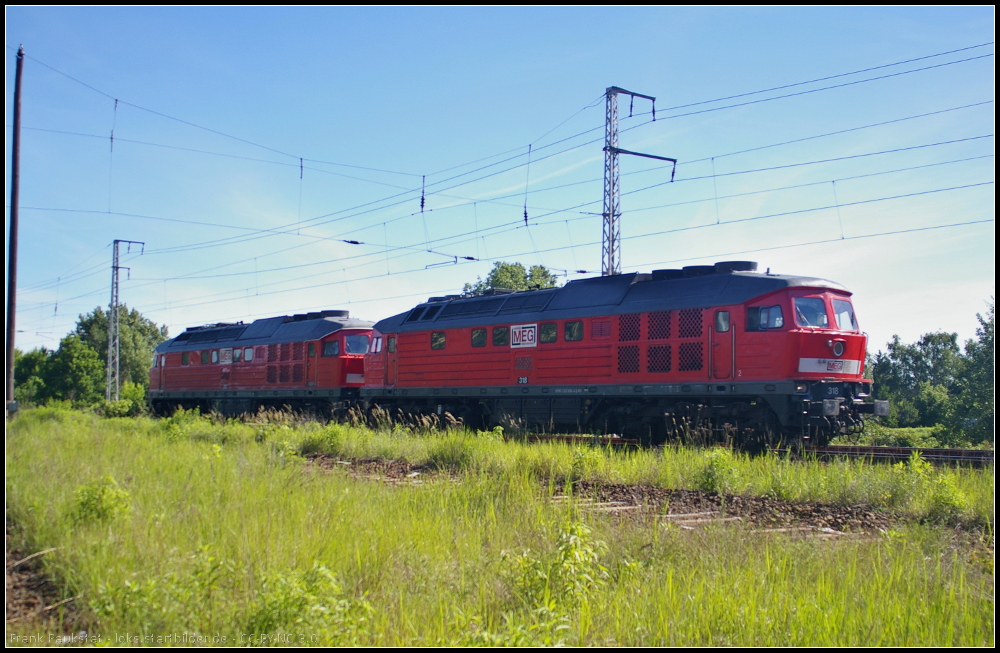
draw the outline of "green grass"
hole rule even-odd
[[[186,413],[166,420],[106,419],[72,411],[38,409],[18,415],[9,428],[6,445],[7,507],[22,552],[59,547],[42,559],[67,596],[80,595],[91,631],[111,642],[126,633],[154,644],[169,632],[214,643],[293,643],[386,645],[489,644],[682,645],[993,646],[994,634],[992,526],[993,470],[935,470],[916,463],[899,467],[844,463],[801,463],[693,450],[625,451],[504,441],[495,434],[379,432],[340,425],[297,424],[281,416],[257,423],[218,423]],[[572,478],[719,490],[834,503],[876,502],[924,521],[850,542],[805,541],[722,526],[692,532],[665,527],[655,520],[616,520],[582,511],[577,503],[549,501]],[[342,459],[387,458],[423,464],[445,471],[418,485],[389,485],[324,471],[300,455],[317,451]],[[971,526],[972,531],[943,527],[943,523]]]

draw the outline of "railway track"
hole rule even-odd
[[[839,457],[868,459],[874,462],[894,463],[907,461],[914,453],[918,453],[924,460],[934,464],[959,464],[977,467],[994,465],[994,450],[895,447],[873,446],[827,446],[809,448],[802,450],[779,448],[770,449],[776,453],[796,456],[809,455],[825,461]],[[611,436],[564,435],[556,434],[528,434],[527,440],[533,442],[556,442],[608,446],[638,446],[637,440]]]
[[[840,457],[869,459],[875,462],[897,463],[906,461],[915,453],[928,462],[935,464],[958,464],[981,467],[994,464],[994,450],[893,447],[867,446],[827,446],[807,448],[801,452],[821,459],[830,459]],[[780,453],[789,453],[788,449],[772,449]]]
[[[638,446],[639,441],[635,439],[628,439],[620,437],[616,435],[604,436],[578,435],[544,434],[528,434],[526,438],[528,442],[560,442],[574,444],[581,444],[611,446]]]

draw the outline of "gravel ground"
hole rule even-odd
[[[45,641],[28,643],[62,643],[58,641],[49,641],[50,634],[56,637],[70,633],[78,618],[78,611],[72,600],[61,604],[63,598],[53,580],[42,571],[41,555],[22,561],[28,557],[18,550],[11,548],[11,527],[8,522],[5,531],[5,595],[7,643],[11,643],[10,637],[19,633],[43,633]]]
[[[870,506],[846,506],[805,503],[796,503],[763,497],[720,495],[716,493],[685,490],[675,490],[645,485],[607,484],[581,481],[574,484],[577,495],[601,502],[615,502],[623,506],[642,507],[637,511],[623,511],[623,514],[647,514],[651,512],[667,515],[715,512],[724,517],[739,517],[742,522],[758,528],[776,528],[794,526],[804,526],[832,529],[845,532],[877,532],[901,521],[898,517]],[[357,478],[394,483],[420,482],[431,476],[443,474],[433,467],[392,460],[368,460],[342,461],[319,455],[311,458],[312,463],[323,469],[344,471]]]
[[[832,529],[845,532],[874,532],[887,529],[901,520],[890,514],[870,506],[847,506],[806,503],[796,503],[763,497],[723,495],[715,493],[685,490],[675,490],[652,486],[615,484],[598,484],[582,481],[575,484],[577,494],[603,502],[620,502],[624,505],[639,506],[662,515],[716,512],[723,517],[739,517],[743,523],[760,528],[774,528],[794,526],[806,526]]]

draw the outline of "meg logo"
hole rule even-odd
[[[510,344],[511,348],[537,347],[537,324],[523,324],[521,325],[511,325],[511,337]]]

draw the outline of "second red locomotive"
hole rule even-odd
[[[372,323],[350,318],[348,311],[328,310],[319,312],[262,319],[249,324],[218,324],[189,328],[177,337],[161,343],[155,350],[150,376],[149,398],[154,411],[164,414],[179,406],[232,414],[251,412],[261,407],[308,409],[327,414],[354,404],[364,380],[364,355],[368,352]]]

